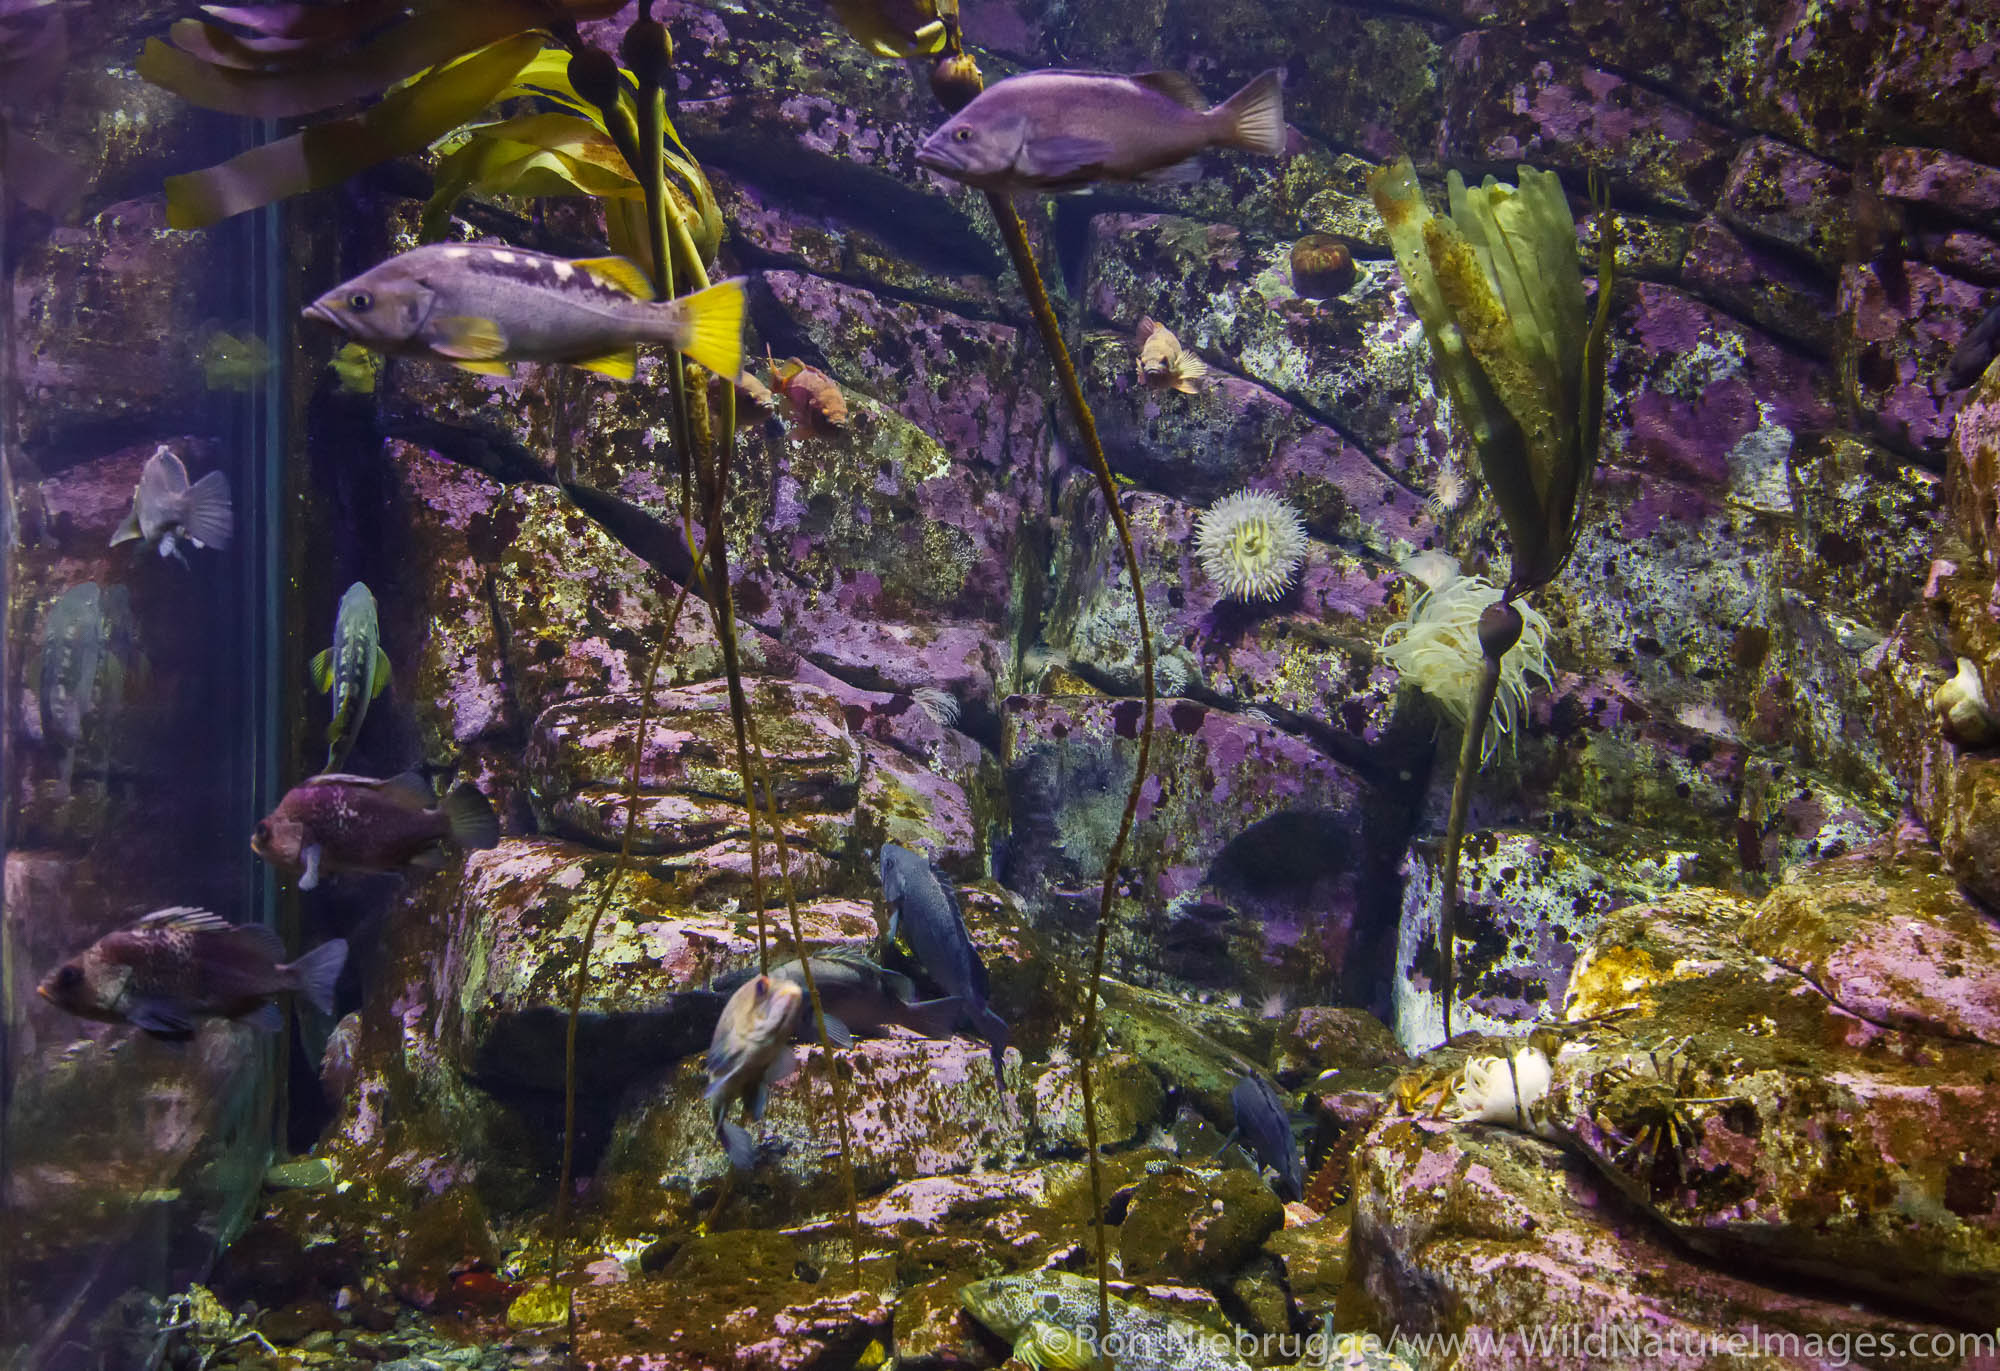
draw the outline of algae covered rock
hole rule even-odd
[[[1255,1173],[1236,1169],[1212,1172],[1173,1168],[1145,1177],[1133,1192],[1119,1234],[1120,1270],[1126,1278],[1139,1281],[1187,1281],[1216,1285],[1237,1270],[1284,1221],[1283,1205]]]
[[[1280,1083],[1293,1089],[1324,1077],[1323,1087],[1346,1089],[1374,1082],[1382,1071],[1402,1068],[1409,1058],[1391,1030],[1372,1014],[1358,1008],[1314,1006],[1291,1011],[1277,1024],[1272,1065]]]

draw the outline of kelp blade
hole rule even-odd
[[[328,123],[253,149],[220,165],[166,180],[169,227],[199,228],[296,193],[333,185],[375,164],[418,151],[486,108],[542,46],[541,35],[528,33],[512,37],[396,92],[360,116]]]
[[[216,20],[269,37],[293,40],[326,42],[352,40],[390,21],[404,11],[402,0],[347,0],[338,4],[289,4],[239,7],[204,5],[202,10]]]

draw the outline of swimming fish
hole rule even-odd
[[[930,1038],[949,1037],[963,1011],[962,1001],[955,996],[916,1002],[914,985],[908,978],[880,966],[857,951],[836,948],[811,958],[811,967],[829,1039],[835,1046],[849,1047],[856,1035],[878,1035],[885,1026],[897,1025]],[[796,958],[771,969],[770,976],[804,986],[804,973]],[[800,1031],[811,1031],[809,1011]]]
[[[739,986],[725,1005],[713,1035],[705,1063],[710,1081],[703,1098],[710,1104],[717,1134],[733,1167],[744,1171],[755,1167],[756,1145],[748,1130],[726,1118],[730,1105],[743,1100],[752,1121],[762,1120],[769,1087],[788,1076],[796,1063],[789,1042],[802,1017],[810,1013],[803,985],[774,975],[759,975]]]
[[[55,1006],[82,1017],[109,1022],[128,1022],[154,1035],[181,1035],[193,1031],[199,1018],[216,1017],[238,1020],[265,1031],[278,1031],[284,1023],[272,997],[295,990],[320,1010],[330,1012],[334,985],[346,959],[347,943],[334,938],[291,963],[283,962],[284,946],[275,931],[261,924],[233,925],[204,909],[172,906],[145,915],[127,927],[108,934],[45,976],[36,992]]]
[[[426,780],[413,771],[387,779],[341,774],[318,774],[293,787],[253,832],[251,850],[283,871],[300,873],[299,889],[314,890],[324,872],[393,872],[408,868],[435,869],[443,865],[451,846],[472,850],[491,848],[498,843],[498,824],[487,798],[470,784],[460,784],[439,804]]]
[[[376,600],[364,583],[357,581],[344,592],[337,614],[332,646],[313,657],[309,670],[316,689],[331,696],[333,709],[328,731],[329,750],[324,770],[331,773],[345,761],[360,731],[371,701],[389,685],[392,665],[380,645]]]
[[[225,548],[235,531],[226,475],[219,471],[211,472],[191,485],[182,459],[163,445],[146,462],[134,490],[132,510],[109,541],[112,547],[135,539],[157,548],[160,556],[175,556],[187,564],[178,544],[182,538],[197,548]]]
[[[1189,394],[1198,392],[1209,370],[1199,357],[1187,351],[1172,331],[1148,317],[1141,320],[1136,335],[1140,348],[1137,365],[1140,376],[1148,386],[1158,389],[1170,388]]]
[[[1098,1297],[1096,1280],[1063,1272],[1043,1271],[971,1282],[959,1290],[959,1302],[978,1322],[1013,1345],[1013,1354],[1033,1367],[1057,1371],[1081,1371],[1096,1364]],[[1143,1308],[1113,1295],[1107,1300],[1110,1326],[1104,1342],[1121,1371],[1249,1371],[1249,1365],[1233,1349],[1230,1339],[1185,1319]]]
[[[1945,383],[1946,391],[1969,388],[1979,380],[2000,352],[2000,305],[1995,305],[1962,340],[1948,362]]]
[[[824,373],[796,358],[771,363],[774,387],[786,397],[795,424],[807,433],[824,436],[846,425],[848,418],[847,404],[838,384]]]
[[[1281,155],[1286,145],[1280,71],[1274,68],[1257,77],[1222,104],[1210,109],[1190,78],[1175,70],[1133,76],[1065,70],[1030,71],[995,83],[933,133],[918,150],[916,161],[925,168],[973,186],[999,192],[1073,189],[1098,180],[1186,181],[1199,177],[1199,153],[1212,146],[1232,147],[1271,156]]]
[[[917,960],[948,995],[960,999],[962,1014],[989,1045],[997,1083],[1004,1087],[1004,1051],[1009,1039],[1008,1025],[987,1005],[988,975],[965,927],[955,890],[925,859],[893,842],[886,842],[877,857],[884,900],[892,912],[887,938],[894,943],[900,929],[906,931]]]
[[[1232,1139],[1243,1146],[1261,1167],[1274,1171],[1273,1187],[1283,1200],[1303,1199],[1305,1176],[1287,1105],[1270,1083],[1256,1073],[1239,1076],[1230,1094],[1235,1121]]]
[[[946,42],[946,28],[939,16],[937,0],[830,0],[831,7],[842,26],[869,51],[881,57],[904,58],[941,52]]]
[[[646,273],[626,258],[569,259],[500,245],[430,244],[395,256],[324,294],[303,311],[303,316],[335,327],[352,340],[386,354],[439,358],[480,374],[507,375],[512,361],[570,363],[627,382],[636,375],[636,344],[663,343],[733,381],[742,372],[743,278],[732,278],[672,301],[653,301]]]

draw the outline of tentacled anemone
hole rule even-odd
[[[1308,551],[1308,536],[1297,513],[1285,500],[1262,490],[1246,489],[1225,497],[1200,514],[1196,526],[1196,554],[1206,574],[1217,583],[1225,596],[1242,601],[1274,601],[1284,594]]]
[[[1382,658],[1436,701],[1462,728],[1468,724],[1484,667],[1477,629],[1482,612],[1501,598],[1501,589],[1479,576],[1460,576],[1457,560],[1434,553],[1408,559],[1398,568],[1428,586],[1411,606],[1408,619],[1387,629],[1381,647]],[[1519,642],[1504,655],[1493,707],[1493,727],[1486,731],[1482,746],[1482,763],[1490,759],[1502,734],[1512,740],[1518,719],[1528,704],[1530,675],[1546,685],[1554,679],[1545,653],[1549,627],[1544,617],[1527,605],[1518,605],[1524,626]]]

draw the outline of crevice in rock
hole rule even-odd
[[[787,271],[863,291],[882,299],[937,309],[969,319],[1020,326],[1029,322],[1025,313],[1015,317],[1002,309],[982,307],[971,299],[944,296],[859,274],[823,271],[802,258],[772,251],[740,237],[731,237],[728,244],[744,267],[760,271]],[[789,335],[794,331],[769,324],[775,298],[767,287],[760,292],[767,303],[760,309],[757,290],[752,292],[751,316],[759,334]]]
[[[1893,1022],[1864,1013],[1843,1001],[1806,969],[1760,951],[1739,939],[1738,943],[1750,954],[1772,964],[1797,977],[1840,1011],[1868,1024],[1887,1031],[1987,1047],[2000,1047],[2000,1043],[1994,1043],[1975,1035],[1950,1032],[1943,1029]]]

